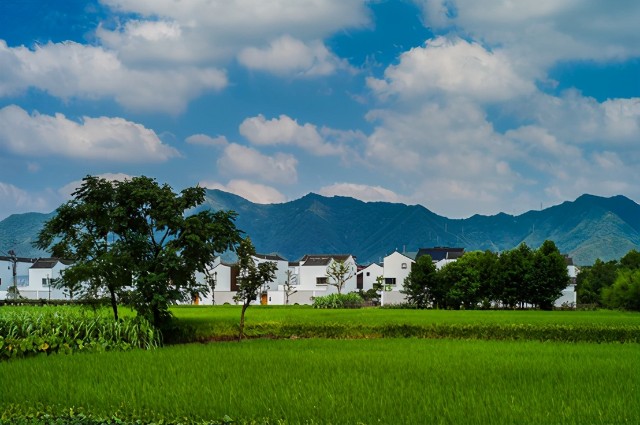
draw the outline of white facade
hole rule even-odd
[[[398,292],[403,289],[404,281],[411,271],[411,268],[415,261],[405,255],[395,251],[395,252],[385,257],[383,261],[383,265],[385,285],[391,288],[391,292]]]
[[[68,298],[62,289],[57,289],[52,286],[52,282],[62,277],[62,271],[69,266],[58,259],[38,259],[29,270],[29,286],[19,292],[23,297],[31,299],[39,299],[43,298],[54,299],[66,299]]]
[[[5,299],[7,291],[14,285],[13,274],[13,262],[11,257],[0,256],[0,299]],[[18,257],[16,259],[16,282],[15,282],[19,292],[29,285],[29,269],[37,259],[24,258]]]
[[[336,255],[329,254],[325,255],[306,255],[300,262],[298,270],[298,285],[297,289],[300,291],[311,291],[314,296],[321,296],[333,293],[337,293],[337,288],[333,285],[331,285],[327,273],[328,268],[336,261],[342,261],[349,267],[352,272],[350,277],[346,281],[341,292],[345,293],[357,291],[357,281],[356,277],[357,267],[355,259],[352,255]]]
[[[362,290],[366,291],[370,289],[373,289],[373,285],[377,282],[377,277],[384,277],[384,268],[380,265],[376,263],[373,263],[358,272],[358,282],[361,278],[362,284]]]

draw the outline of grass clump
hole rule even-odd
[[[25,357],[40,354],[51,354],[58,353],[67,354],[84,351],[96,352],[114,350],[128,350],[134,348],[150,349],[159,346],[161,342],[160,334],[145,320],[135,317],[125,317],[116,322],[107,310],[92,311],[75,307],[24,307],[20,308],[4,307],[0,311],[0,360]]]
[[[360,308],[363,306],[364,300],[359,294],[353,292],[346,294],[332,294],[324,296],[315,297],[313,301],[313,308],[320,309],[347,309]]]

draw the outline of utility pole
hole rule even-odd
[[[10,257],[10,261],[12,262],[12,278],[13,276],[14,299],[17,299],[18,295],[17,284],[17,257],[14,250],[9,250],[8,253]]]

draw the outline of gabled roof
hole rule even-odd
[[[332,259],[336,261],[346,261],[351,257],[356,258],[349,254],[319,254],[317,255],[304,255],[300,261],[300,264],[306,266],[315,266],[328,265]]]
[[[415,261],[416,257],[414,256],[418,253],[414,252],[400,252],[396,250],[397,251],[395,251],[388,255],[387,256],[395,254],[399,254],[405,257],[410,260]]]
[[[324,266],[328,265],[331,261],[331,257],[326,257],[322,258],[309,258],[303,261],[303,266]]]
[[[59,263],[65,265],[69,265],[73,263],[67,260],[63,260],[58,258],[40,258],[35,261],[31,267],[33,269],[50,269],[54,267]]]
[[[460,258],[464,253],[464,248],[452,247],[435,247],[431,248],[420,248],[415,258],[417,259],[425,255],[430,255],[433,261],[438,261],[446,259],[451,260]]]
[[[288,261],[284,258],[283,258],[277,254],[273,253],[275,254],[255,254],[254,257],[265,260],[272,261]]]

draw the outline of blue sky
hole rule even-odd
[[[197,184],[232,192],[259,203],[291,201],[308,193],[351,196],[367,201],[386,201],[419,204],[447,217],[467,217],[474,214],[519,213],[572,200],[584,193],[608,196],[621,194],[640,202],[640,3],[634,0],[421,0],[407,1],[307,0],[96,0],[86,1],[2,0],[0,10],[0,217],[27,211],[49,212],[66,200],[87,173],[117,179],[146,174],[179,189]]]

